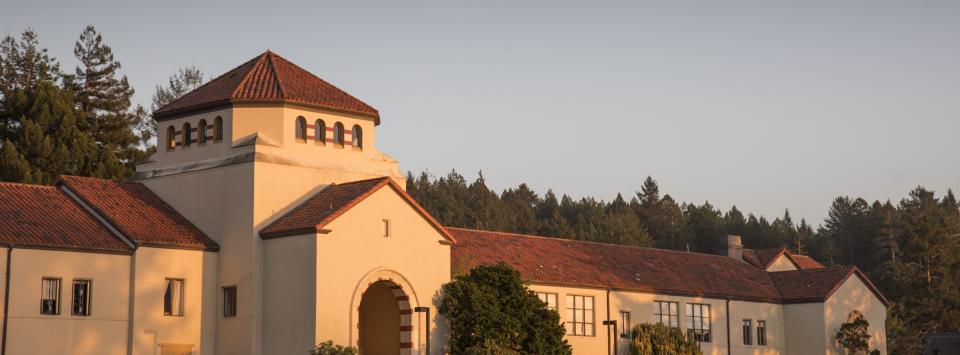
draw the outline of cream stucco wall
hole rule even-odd
[[[842,349],[833,338],[839,330],[841,325],[847,322],[851,312],[859,311],[870,324],[869,330],[871,337],[869,341],[870,349],[878,348],[882,354],[887,354],[885,329],[886,313],[886,308],[881,302],[856,275],[851,275],[834,293],[823,305],[824,310],[825,332],[821,335],[826,341],[826,354],[843,354]]]
[[[806,304],[790,304],[784,305],[785,324],[785,328],[787,336],[787,354],[823,354],[825,350],[823,347],[823,336],[825,327],[823,319],[824,307],[822,303],[808,303]]]
[[[53,354],[124,354],[127,346],[130,256],[110,254],[14,248],[11,259],[10,299],[7,338],[7,355]],[[43,277],[61,278],[60,311],[59,315],[44,315],[40,313],[41,303],[41,281]],[[90,316],[76,316],[71,313],[73,279],[92,279]]]
[[[317,286],[317,239],[317,235],[302,235],[264,241],[264,308],[269,311],[264,312],[264,345],[265,353],[286,354],[306,354],[316,342]]]
[[[785,354],[783,311],[782,305],[773,303],[730,301],[731,349],[733,354]],[[610,318],[619,321],[620,311],[629,311],[633,325],[653,322],[653,301],[678,302],[680,328],[686,332],[685,303],[707,304],[711,305],[711,316],[712,342],[700,344],[705,354],[727,354],[727,319],[726,300],[695,297],[674,296],[615,290],[609,292]],[[534,284],[528,286],[535,292],[557,293],[561,322],[568,321],[565,299],[569,295],[593,296],[595,304],[595,336],[577,336],[567,335],[566,338],[573,348],[575,354],[601,354],[607,352],[607,331],[601,322],[607,318],[607,290],[601,289]],[[765,320],[767,324],[767,346],[756,345],[755,328],[753,345],[743,345],[742,338],[741,323],[742,319],[751,319],[755,325],[756,320]],[[628,353],[628,341],[615,337],[622,353]]]
[[[770,272],[788,271],[797,270],[796,264],[793,264],[785,254],[781,254],[768,266],[766,270]]]
[[[422,336],[427,327],[431,330],[432,351],[438,354],[446,343],[446,323],[437,313],[434,301],[443,284],[450,281],[450,246],[440,243],[446,239],[389,187],[383,187],[325,227],[332,232],[316,236],[317,270],[316,329],[315,342],[330,340],[342,344],[357,344],[357,313],[362,293],[370,283],[382,278],[391,279],[400,286],[409,298],[410,307],[425,306],[432,308],[432,319],[426,322],[419,315],[414,314],[412,338],[400,340],[413,343],[414,351],[425,346],[425,340]],[[384,237],[383,219],[391,220],[391,237]]]
[[[166,249],[141,247],[135,252],[134,318],[132,323],[133,335],[133,354],[152,354],[159,353],[159,346],[163,344],[177,344],[192,345],[196,355],[215,354],[214,333],[215,328],[213,322],[217,318],[218,302],[218,289],[216,281],[215,266],[217,262],[217,253],[188,250]],[[183,279],[184,306],[183,316],[165,316],[163,310],[163,297],[167,278]]]

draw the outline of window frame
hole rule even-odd
[[[163,315],[171,317],[183,317],[185,313],[185,279],[181,278],[168,278],[164,278],[165,284],[163,299]],[[179,296],[179,302],[175,304],[180,306],[176,308],[171,299],[171,312],[167,313],[166,306],[167,302],[166,297],[166,293],[171,281],[180,283],[179,292],[173,297]]]
[[[361,127],[357,124],[352,126],[351,135],[351,143],[352,147],[359,150],[363,150],[363,132]]]
[[[384,228],[383,233],[384,231],[383,237],[386,238],[391,238],[392,236],[392,223],[390,219],[384,219],[382,220]]]
[[[546,308],[549,310],[558,311],[558,304],[559,294],[554,292],[549,292],[533,291],[538,298],[543,302],[547,304]],[[548,300],[552,297],[554,301],[552,307],[550,301]]]
[[[743,345],[753,345],[752,337],[753,329],[753,323],[751,319],[742,319],[742,337]]]
[[[326,129],[326,125],[324,120],[319,118],[315,120],[314,128],[315,132],[314,139],[317,144],[322,145],[326,145],[326,139],[327,135]]]
[[[686,303],[687,319],[687,334],[688,338],[699,343],[712,343],[712,308],[710,304],[696,303]],[[706,315],[703,314],[705,309]]]
[[[62,278],[58,277],[49,277],[45,276],[41,278],[41,306],[40,315],[46,315],[55,316],[60,315],[62,299]],[[56,285],[55,298],[54,300],[55,302],[54,308],[52,312],[47,312],[45,306],[46,296],[45,287],[47,281],[52,281]]]
[[[345,142],[345,130],[344,125],[340,122],[336,122],[333,127],[333,142],[335,146],[339,147],[343,147]]]
[[[767,346],[766,331],[766,320],[757,320],[757,346]]]
[[[171,125],[167,129],[166,151],[175,151],[177,144],[176,137],[177,139],[176,128]]]
[[[198,123],[197,134],[197,141],[198,145],[202,145],[206,144],[207,140],[207,123],[205,119],[201,119]]]
[[[653,300],[653,311],[654,323],[658,323],[663,324],[670,328],[678,329],[682,329],[681,327],[679,315],[679,302],[669,301]],[[664,303],[667,307],[667,314],[662,313]],[[666,324],[663,321],[665,315],[668,321]],[[671,325],[671,322],[675,322],[676,326]]]
[[[630,339],[632,324],[631,316],[631,312],[622,310],[620,312],[620,319],[619,319],[621,323],[620,328],[620,337],[626,339]]]
[[[89,278],[78,278],[72,280],[71,297],[72,295],[71,311],[71,315],[76,316],[92,316],[92,298],[93,280]],[[87,286],[85,298],[85,312],[77,312],[76,288],[79,283],[86,283]]]
[[[298,143],[306,143],[308,134],[307,129],[307,124],[306,119],[302,116],[297,116],[295,123],[295,141]]]
[[[192,145],[193,141],[192,127],[190,123],[188,122],[184,122],[182,126],[183,136],[183,147],[188,147]]]
[[[596,305],[594,296],[567,294],[567,314],[573,316],[566,320],[572,326],[568,329],[567,336],[573,336],[596,337],[595,323],[596,315]],[[582,308],[577,308],[577,298],[581,299]],[[590,299],[590,308],[586,308],[586,300]],[[578,312],[581,313],[582,320],[577,319]],[[591,316],[589,317],[585,316],[588,310]],[[583,334],[577,332],[578,326]]]
[[[221,116],[217,116],[214,120],[213,131],[213,138],[214,144],[223,140],[223,120]]]
[[[237,316],[238,302],[237,295],[238,297],[237,289],[237,285],[231,285],[222,287],[222,300],[223,304],[222,315],[225,318],[232,318]]]

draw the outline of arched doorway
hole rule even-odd
[[[410,308],[408,299],[401,287],[390,281],[382,280],[373,283],[363,292],[359,308],[359,338],[358,344],[365,355],[399,355],[402,351],[410,348],[409,338],[410,324]]]

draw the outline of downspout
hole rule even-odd
[[[730,321],[730,300],[728,297],[726,300],[726,324],[727,346],[727,351],[728,349],[727,355],[732,354],[732,349],[730,329],[731,324]]]
[[[6,346],[8,322],[8,313],[9,303],[10,285],[11,271],[10,273],[13,245],[11,244],[7,246],[8,249],[6,261],[5,278],[4,294],[2,340],[0,340],[0,355],[6,355]]]
[[[136,282],[136,256],[137,250],[134,250],[130,256],[129,279],[128,314],[127,335],[127,354],[132,355],[133,353],[134,332],[135,310]]]
[[[609,322],[610,319],[610,288],[606,288],[606,317]],[[611,340],[610,327],[606,325],[607,339],[607,354],[610,355],[611,351]],[[616,336],[616,334],[613,335]],[[614,345],[615,347],[615,342]]]

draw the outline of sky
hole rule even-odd
[[[618,193],[631,198],[648,175],[675,199],[753,212],[773,218],[789,209],[794,219],[821,225],[833,198],[846,195],[897,202],[919,184],[941,193],[960,187],[957,135],[960,131],[960,1],[671,1],[667,2],[539,1],[270,1],[245,3],[241,1],[84,1],[0,0],[0,34],[15,34],[32,27],[65,69],[74,69],[73,45],[85,25],[93,23],[110,46],[136,91],[135,101],[148,106],[155,87],[181,67],[195,65],[210,79],[270,49],[379,109],[378,148],[400,161],[401,170],[443,175],[455,168],[471,182],[481,170],[489,186],[498,191],[525,182],[537,191],[610,200]]]

